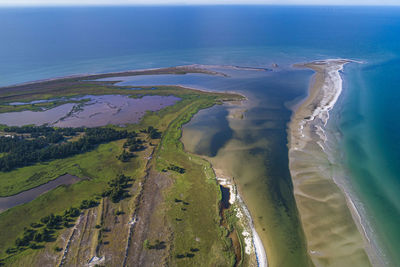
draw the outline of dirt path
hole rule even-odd
[[[147,238],[151,243],[155,240],[166,241],[161,239],[169,236],[171,232],[167,224],[165,216],[162,211],[166,210],[160,207],[163,205],[163,191],[172,184],[172,180],[166,175],[150,170],[145,180],[142,193],[139,200],[139,205],[135,212],[135,216],[136,220],[132,228],[132,233],[127,253],[126,263],[125,266],[162,266],[163,259],[168,255],[168,243],[164,249],[145,249],[142,245]]]

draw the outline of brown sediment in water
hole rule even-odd
[[[229,126],[234,131],[234,137],[227,142],[218,152],[216,156],[206,158],[212,165],[217,177],[233,177],[235,180],[242,197],[253,218],[254,227],[259,237],[257,241],[264,248],[268,258],[268,266],[296,266],[292,264],[298,264],[298,266],[306,266],[309,262],[306,253],[305,244],[300,240],[296,238],[302,235],[300,225],[292,226],[292,219],[294,222],[297,214],[292,214],[294,205],[289,207],[287,213],[281,210],[283,207],[277,204],[268,192],[270,189],[266,177],[269,173],[268,168],[265,163],[266,154],[262,153],[252,153],[252,151],[271,147],[272,141],[267,138],[257,138],[248,143],[243,140],[253,133],[249,127],[254,127],[246,118],[242,120],[242,116],[234,116],[238,113],[242,113],[246,110],[250,109],[258,104],[253,101],[247,101],[241,105],[234,105],[228,106],[229,114],[227,115]],[[208,137],[213,129],[204,129],[203,126],[197,129],[189,126],[184,128],[182,139],[186,149],[190,151],[197,151],[202,144],[200,140],[208,142]]]
[[[295,66],[309,68],[315,71],[308,97],[296,108],[289,125],[289,166],[293,183],[295,197],[307,243],[308,252],[313,262],[317,266],[370,266],[371,262],[367,253],[370,249],[360,224],[357,212],[349,202],[350,200],[343,190],[343,187],[336,183],[335,176],[340,170],[325,151],[327,138],[324,130],[329,117],[329,111],[333,106],[341,92],[342,82],[339,72],[348,60],[328,60],[303,64]]]

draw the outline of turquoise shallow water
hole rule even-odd
[[[396,267],[400,262],[397,251],[400,246],[400,169],[400,104],[400,75],[400,8],[322,7],[242,7],[162,7],[86,8],[54,8],[0,9],[0,85],[6,85],[34,80],[81,73],[91,73],[190,64],[216,64],[267,67],[272,63],[277,63],[284,68],[289,68],[292,63],[319,59],[343,57],[364,61],[366,64],[351,64],[344,69],[345,88],[338,104],[334,110],[337,129],[341,134],[339,145],[343,154],[343,165],[348,171],[347,179],[364,208],[371,228],[389,264]],[[221,143],[232,137],[216,133]],[[262,94],[262,84],[254,91]],[[285,86],[286,79],[280,85]]]
[[[395,265],[400,262],[400,256],[397,251],[400,246],[400,199],[399,195],[400,189],[400,156],[399,152],[400,140],[400,122],[398,115],[400,111],[399,104],[400,97],[398,89],[399,80],[398,75],[400,68],[395,61],[377,65],[363,66],[353,66],[348,68],[345,77],[347,84],[340,103],[336,111],[340,117],[338,121],[342,137],[341,142],[344,163],[348,170],[350,183],[363,206],[363,211],[367,218],[372,238],[376,238],[384,259]]]

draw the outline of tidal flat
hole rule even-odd
[[[317,266],[367,266],[380,264],[366,234],[359,212],[353,203],[350,195],[348,185],[344,179],[344,170],[335,158],[336,149],[335,138],[326,128],[329,118],[329,113],[335,104],[342,91],[342,80],[340,72],[345,64],[351,63],[351,60],[339,59],[333,59],[300,64],[296,64],[295,67],[313,69],[315,73],[312,80],[307,98],[298,105],[293,108],[294,112],[289,127],[289,165],[293,183],[294,194],[307,241],[308,250],[313,263]]]

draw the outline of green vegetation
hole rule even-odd
[[[43,171],[50,173],[55,170],[54,178],[58,177],[58,167],[61,173],[70,173],[81,177],[86,176],[92,179],[85,179],[75,184],[67,186],[61,186],[47,193],[42,195],[30,202],[5,211],[0,214],[0,229],[8,229],[0,231],[0,253],[4,253],[6,249],[14,244],[14,240],[24,231],[24,228],[29,226],[33,223],[38,223],[42,217],[48,216],[52,213],[56,214],[60,214],[72,207],[78,207],[86,200],[92,199],[97,195],[105,190],[109,181],[124,169],[124,173],[135,176],[138,165],[133,162],[128,164],[119,162],[114,155],[122,150],[123,140],[102,144],[98,148],[93,151],[78,155],[65,159],[52,161],[48,164],[39,164],[32,166],[21,168],[9,173],[16,173],[22,170],[26,173],[33,173]],[[21,185],[23,184],[23,180],[21,180]]]
[[[94,200],[83,200],[81,204],[80,205],[80,209],[88,209],[94,207],[95,207],[100,203]]]
[[[58,187],[28,203],[10,209],[0,214],[0,256],[7,263],[18,263],[20,258],[31,259],[38,257],[41,246],[48,247],[47,242],[38,240],[55,240],[65,227],[70,227],[65,222],[80,215],[80,209],[89,209],[97,205],[100,195],[112,201],[114,205],[126,208],[125,200],[129,195],[130,186],[141,187],[136,181],[142,177],[146,164],[150,160],[158,171],[168,170],[175,183],[165,191],[164,209],[156,211],[166,216],[174,234],[173,240],[160,241],[154,238],[152,242],[148,241],[144,246],[149,249],[157,249],[172,248],[170,260],[180,266],[197,265],[201,266],[220,265],[234,265],[234,256],[231,243],[225,228],[220,226],[219,207],[220,192],[211,168],[207,161],[185,152],[180,142],[181,128],[199,110],[230,99],[239,99],[238,95],[209,93],[170,86],[161,86],[154,90],[146,88],[142,90],[127,90],[122,87],[113,86],[113,83],[80,81],[79,79],[66,79],[45,83],[40,86],[21,86],[13,94],[6,90],[0,90],[0,102],[23,101],[89,94],[123,94],[139,97],[143,95],[175,95],[182,99],[175,104],[156,112],[148,112],[140,123],[123,128],[114,126],[99,129],[107,129],[116,133],[127,132],[115,139],[105,139],[84,152],[60,159],[51,158],[46,161],[1,173],[0,195],[5,196],[14,194],[42,184],[66,173],[80,177],[88,177],[75,184]],[[55,143],[48,142],[46,147],[59,146],[69,143],[75,143],[87,137],[86,129],[78,138],[61,133],[62,141],[55,130],[52,139]],[[154,142],[150,146],[156,148],[153,158],[131,157],[133,153],[139,155],[145,149],[150,139]],[[96,239],[101,244],[102,238],[103,219],[99,217],[99,234]],[[32,138],[48,138],[43,134],[31,134],[25,140]],[[60,244],[49,246],[55,253],[60,250]],[[124,216],[122,209],[118,207],[114,214]],[[45,233],[43,229],[49,229],[54,232]],[[129,153],[129,159],[125,161],[126,153]],[[121,160],[118,156],[125,154]],[[64,140],[68,137],[75,140]],[[8,127],[0,127],[2,131]],[[18,244],[14,242],[20,237]]]
[[[153,127],[154,126],[150,126],[146,129],[141,131],[150,135],[148,136],[152,139],[158,139],[160,138],[162,133],[158,131],[159,130]]]
[[[107,197],[107,196],[111,198],[112,202],[116,203],[125,198],[130,196],[127,190],[125,189],[129,187],[129,182],[134,180],[132,178],[128,177],[123,174],[120,174],[114,179],[108,182],[109,188],[105,190],[102,194],[103,197]]]
[[[123,146],[124,150],[123,150],[121,154],[117,156],[118,159],[123,162],[128,162],[132,158],[136,156],[133,152],[141,151],[147,148],[143,145],[143,141],[141,139],[137,139],[136,136],[137,136],[135,132],[129,134],[127,141],[125,142]],[[124,149],[128,149],[128,151]]]
[[[192,90],[186,90],[178,93],[175,86],[163,86],[157,87],[157,90],[152,90],[153,86],[142,86],[143,90],[128,90],[130,86],[115,86],[116,81],[94,81],[97,79],[112,77],[119,77],[137,75],[172,74],[201,73],[214,74],[217,73],[199,68],[187,67],[172,67],[170,68],[158,69],[142,71],[134,71],[115,73],[91,75],[73,78],[65,78],[27,84],[5,87],[0,88],[0,112],[22,111],[22,109],[31,109],[32,105],[28,104],[25,108],[21,108],[18,106],[11,106],[7,103],[18,102],[28,102],[36,100],[50,100],[60,98],[68,98],[76,96],[89,95],[99,95],[116,94],[133,95],[137,97],[145,95],[177,95],[186,94]],[[47,106],[56,103],[57,99],[52,102],[37,104],[33,106],[43,105]],[[7,110],[1,109],[5,106]],[[237,97],[232,95],[229,97]]]
[[[122,162],[126,162],[131,161],[129,160],[135,156],[133,153],[132,153],[125,150],[123,150],[121,154],[118,157],[117,155],[117,159],[121,161]]]
[[[127,131],[118,131],[108,128],[89,128],[81,130],[85,135],[76,141],[57,144],[66,137],[62,131],[46,131],[44,132],[34,131],[30,134],[29,139],[21,135],[20,136],[6,137],[0,137],[0,152],[7,153],[7,155],[0,158],[0,171],[7,172],[19,167],[31,165],[37,162],[42,162],[52,160],[65,158],[77,154],[84,153],[95,148],[96,145],[103,143],[121,139],[128,137],[129,135]],[[67,132],[68,135],[76,135],[79,131],[72,131],[70,128]],[[19,130],[15,130],[19,133],[26,133],[26,132]],[[40,135],[44,133],[44,137]],[[31,127],[27,129],[33,129]],[[5,130],[9,130],[7,127]]]
[[[228,233],[226,229],[220,225],[219,209],[220,191],[210,164],[206,161],[194,155],[190,155],[183,150],[183,146],[180,141],[182,125],[188,122],[198,110],[209,107],[216,103],[217,98],[211,97],[205,97],[194,100],[178,113],[176,119],[171,122],[164,134],[157,151],[157,169],[161,171],[167,169],[179,170],[171,173],[175,179],[173,188],[169,192],[167,205],[171,207],[168,211],[168,216],[173,226],[174,231],[173,252],[170,259],[179,266],[233,266],[235,261],[231,240],[227,237]]]
[[[150,241],[146,239],[147,240],[145,240],[143,245],[145,249],[154,249],[158,250],[165,249],[166,247],[166,242],[158,240],[159,239],[155,240],[155,242],[154,243],[150,243]]]
[[[172,166],[168,166],[167,169],[170,170],[174,171],[178,173],[183,174],[185,173],[185,169],[177,166],[175,165],[170,165]]]
[[[70,223],[75,221],[77,216],[79,216],[80,212],[78,208],[70,208],[64,212],[63,216],[51,214],[40,219],[40,223],[31,223],[32,228],[25,228],[22,236],[16,238],[15,242],[15,246],[7,248],[6,251],[7,254],[14,254],[20,252],[29,248],[36,249],[43,248],[44,242],[50,242],[54,241],[54,234],[56,230],[60,230],[64,227],[69,227],[72,225]],[[57,248],[57,252],[61,249]]]

